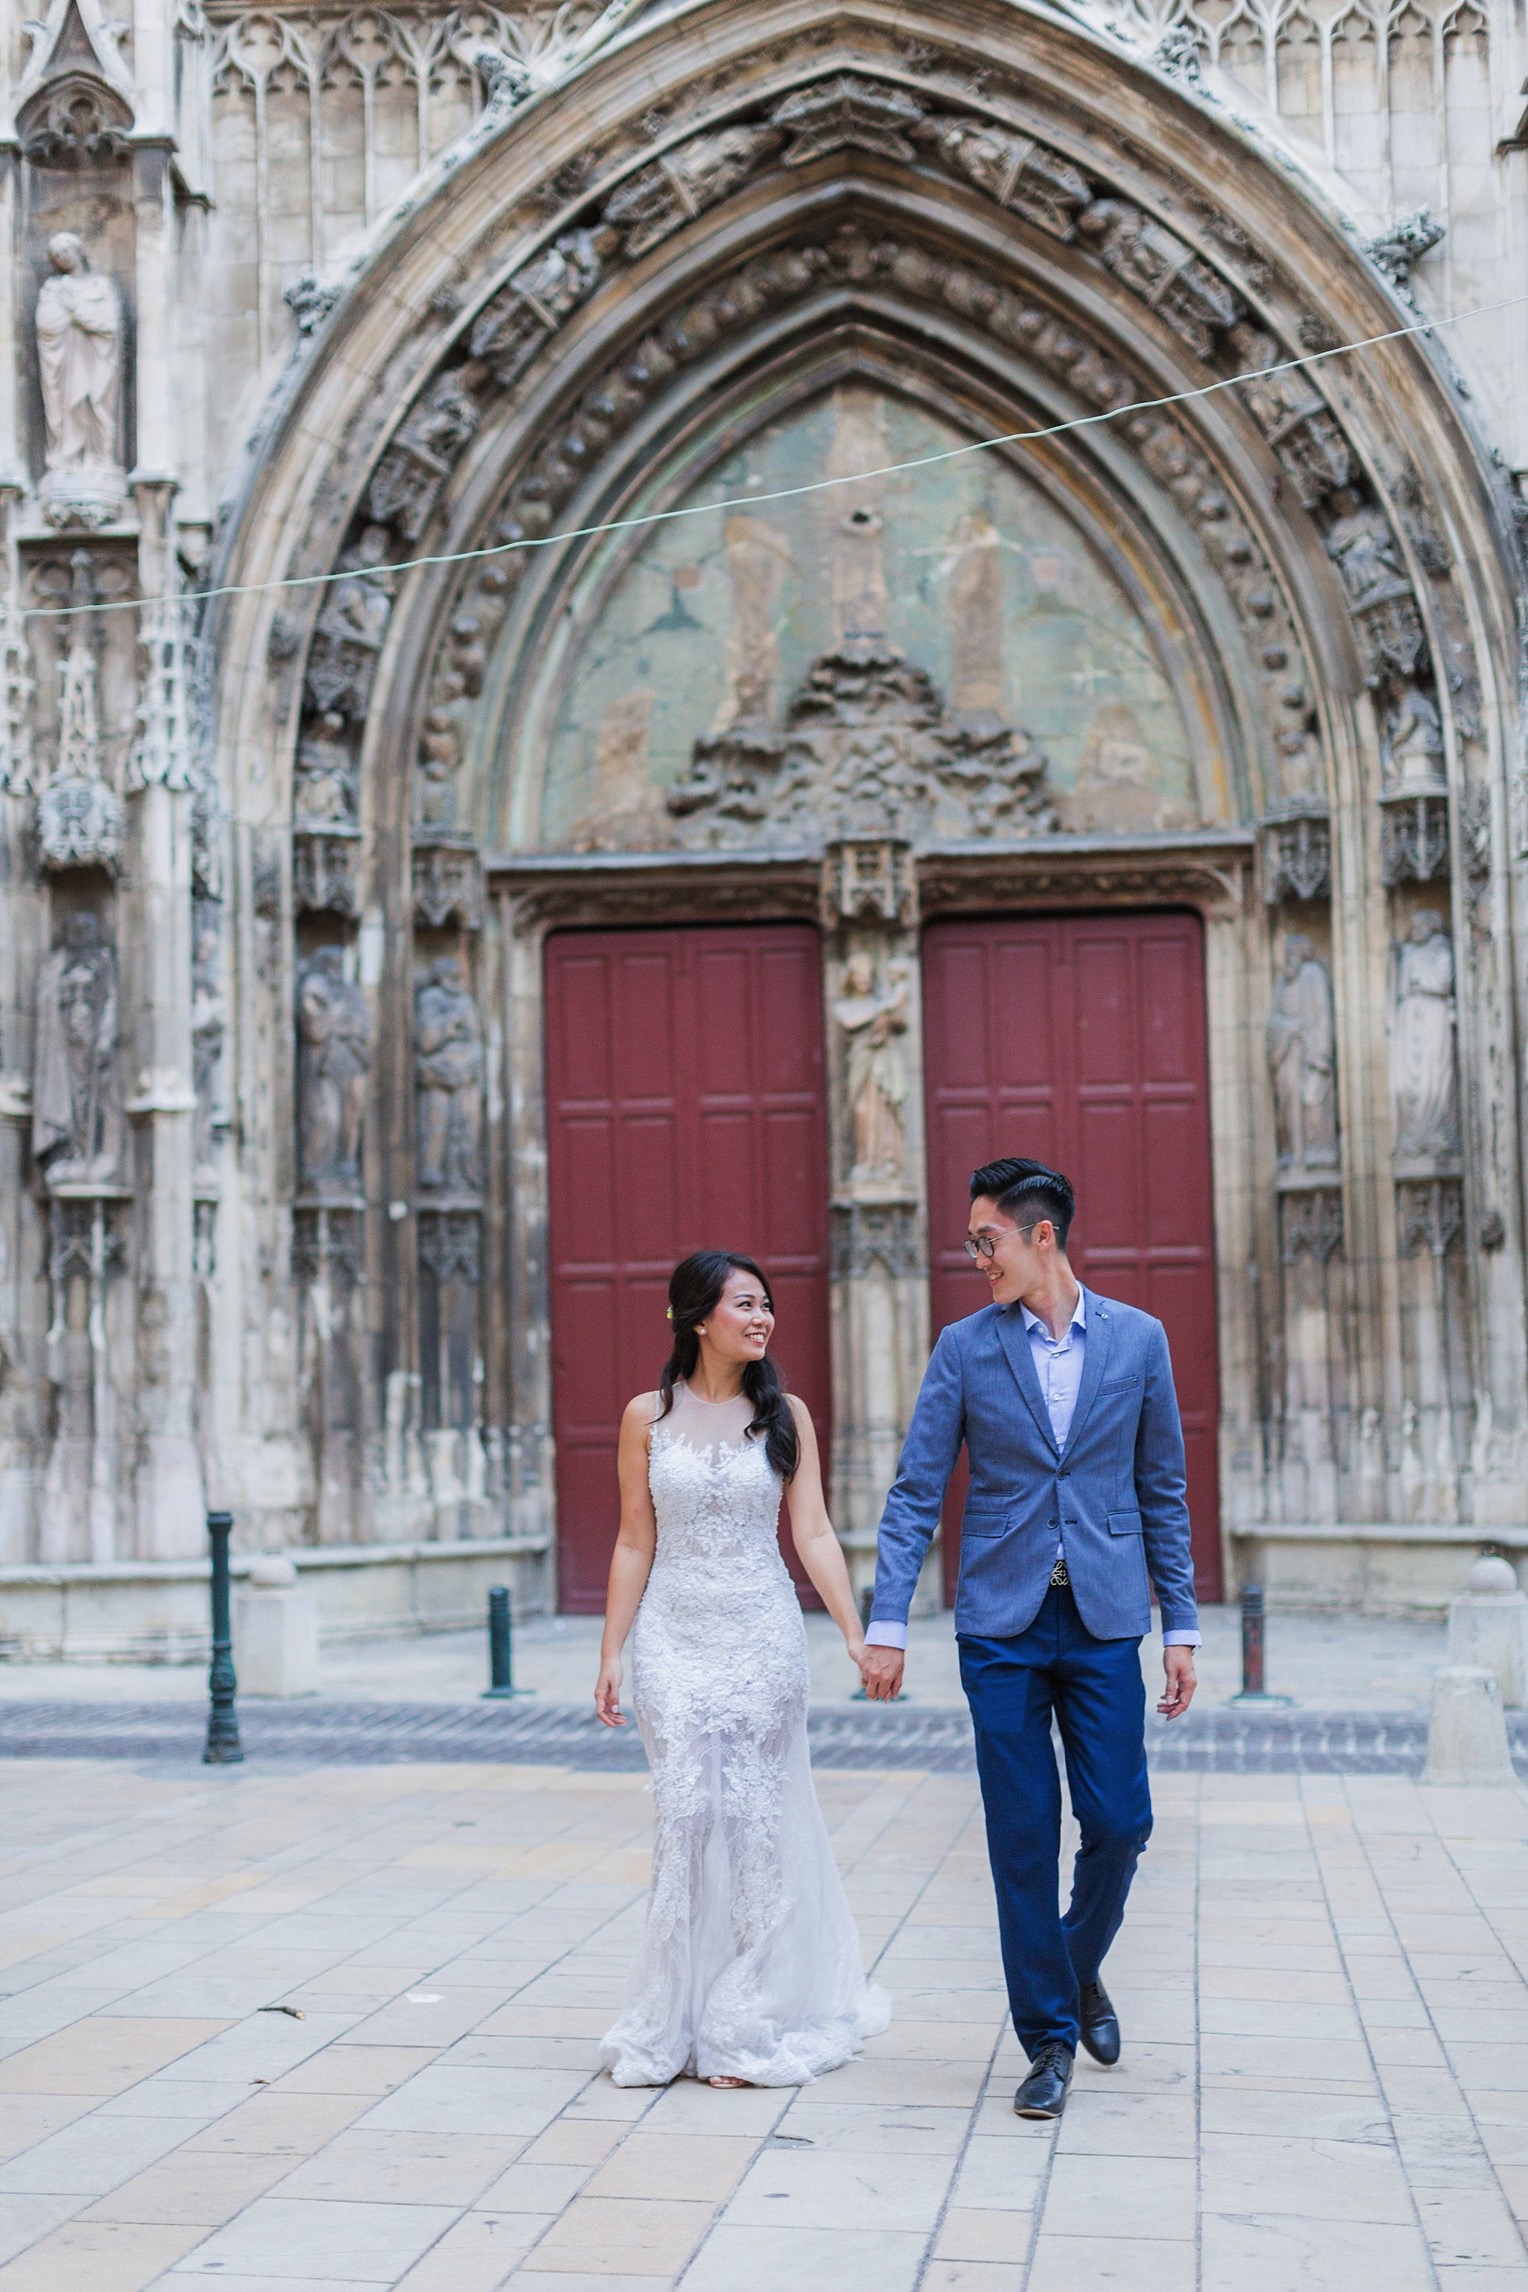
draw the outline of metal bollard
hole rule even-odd
[[[512,1631],[511,1596],[507,1587],[495,1586],[490,1589],[488,1596],[488,1624],[490,1687],[484,1691],[482,1699],[510,1699],[535,1692],[514,1686],[512,1674]]]
[[[1293,1699],[1285,1695],[1268,1692],[1265,1688],[1264,1594],[1261,1585],[1244,1585],[1241,1597],[1242,1683],[1241,1692],[1229,1699],[1232,1704],[1289,1705]]]
[[[203,1764],[243,1764],[235,1704],[237,1681],[232,1655],[229,1556],[229,1542],[233,1525],[232,1513],[221,1511],[206,1514],[211,1548],[211,1608],[212,1652],[209,1676],[210,1708]]]

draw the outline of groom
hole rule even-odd
[[[1076,1202],[1067,1178],[1035,1160],[1007,1158],[973,1173],[966,1250],[991,1285],[992,1305],[944,1329],[933,1351],[880,1525],[876,1592],[862,1670],[871,1699],[892,1699],[901,1689],[908,1608],[962,1442],[970,1462],[955,1618],[963,1687],[970,1701],[1012,2021],[1031,2063],[1013,2104],[1022,2117],[1057,2118],[1065,2107],[1078,2039],[1101,2064],[1119,2059],[1120,2026],[1099,1975],[1151,1828],[1139,1643],[1150,1627],[1149,1575],[1160,1600],[1167,1690],[1157,1708],[1170,1719],[1185,1712],[1194,1692],[1193,1648],[1198,1644],[1182,1436],[1164,1328],[1148,1314],[1081,1289],[1065,1253]],[[1053,1714],[1064,1746],[1070,1797],[1082,1833],[1068,1912],[1059,1914],[1060,1788],[1050,1734]]]

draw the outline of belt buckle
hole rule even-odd
[[[1049,1581],[1052,1587],[1068,1588],[1070,1584],[1069,1574],[1065,1557],[1059,1555],[1055,1560]]]

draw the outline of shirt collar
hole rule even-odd
[[[1076,1304],[1069,1323],[1069,1332],[1074,1329],[1086,1332],[1085,1288],[1079,1283]],[[1061,1342],[1061,1340],[1051,1340],[1050,1330],[1043,1320],[1020,1301],[1020,1310],[1026,1331],[1041,1330],[1048,1341]]]

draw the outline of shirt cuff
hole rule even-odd
[[[870,1623],[865,1634],[865,1644],[872,1646],[883,1646],[906,1650],[906,1625],[891,1621],[881,1620]]]
[[[1197,1647],[1202,1644],[1201,1634],[1196,1630],[1174,1630],[1163,1633],[1163,1647],[1179,1645]]]

